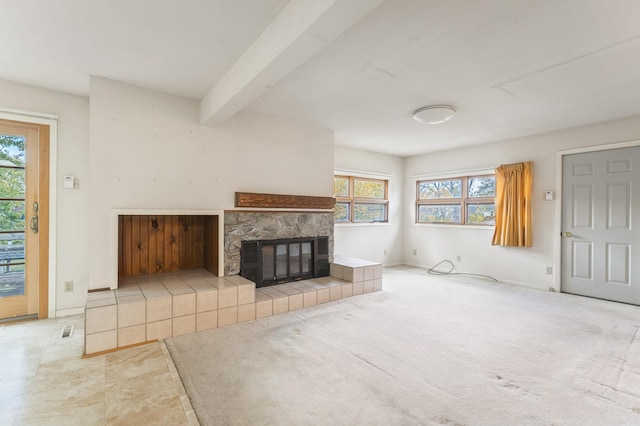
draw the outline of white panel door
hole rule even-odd
[[[640,226],[640,197],[638,193],[640,186],[640,146],[564,156],[563,160],[562,237],[562,291],[575,294],[640,305],[640,283],[638,276],[640,265],[640,239],[638,231],[634,227]]]

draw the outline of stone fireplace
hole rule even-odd
[[[241,270],[241,254],[243,241],[276,240],[287,240],[291,239],[325,237],[327,243],[326,254],[328,263],[333,262],[333,246],[334,216],[333,212],[294,212],[286,211],[270,212],[240,211],[226,211],[224,217],[224,267],[225,275],[238,275]]]
[[[200,269],[205,269],[218,276],[239,275],[241,270],[241,250],[243,241],[280,240],[323,237],[322,255],[327,264],[333,261],[333,242],[334,216],[332,212],[304,211],[246,211],[238,210],[216,211],[181,210],[113,210],[117,251],[114,264],[114,284],[123,278]],[[300,250],[305,250],[304,246],[300,246]]]
[[[341,299],[382,290],[382,268],[380,264],[352,259],[333,258],[333,213],[313,211],[159,211],[118,210],[113,212],[113,238],[124,242],[116,257],[131,257],[121,265],[122,280],[117,287],[88,293],[85,315],[85,355],[95,354],[166,338],[208,330],[285,313]],[[287,271],[296,281],[258,288],[254,282],[238,275],[241,269],[241,251],[243,242],[264,241],[264,246],[277,257],[279,244],[287,247],[280,250],[280,255],[294,261],[287,266]],[[329,268],[330,276],[306,278],[309,270]],[[218,267],[207,268],[206,262],[213,261],[211,254],[214,246],[218,247]],[[275,274],[274,284],[278,279],[278,264],[275,258],[272,270],[265,271],[267,276]],[[309,256],[315,248],[321,262],[309,263]],[[190,259],[202,258],[202,265]],[[215,228],[219,237],[214,244]]]

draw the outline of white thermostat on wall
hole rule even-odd
[[[67,189],[74,189],[75,185],[75,177],[73,176],[64,176],[64,188]]]
[[[550,190],[545,192],[545,200],[550,201],[554,200],[554,191]]]

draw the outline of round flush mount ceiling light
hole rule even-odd
[[[439,105],[437,106],[429,106],[420,108],[414,112],[413,117],[416,120],[423,123],[431,125],[439,124],[447,121],[451,119],[455,116],[456,111],[450,106]]]

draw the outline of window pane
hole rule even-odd
[[[334,210],[334,218],[335,222],[350,222],[350,203],[340,202],[342,203],[336,203]]]
[[[26,138],[21,136],[0,135],[0,165],[9,166],[16,166],[23,167],[25,164],[25,144]]]
[[[25,198],[25,169],[20,169],[8,168],[2,167],[2,161],[0,158],[0,198]]]
[[[0,280],[3,284],[0,288],[0,298],[5,297],[24,295],[25,293],[25,278],[24,263],[19,265],[6,267],[0,267]]]
[[[470,198],[487,197],[495,197],[495,176],[483,176],[479,177],[472,177],[468,179],[468,193]]]
[[[346,178],[335,177],[334,180],[334,193],[336,197],[349,197],[349,180],[350,179]]]
[[[354,220],[356,222],[385,222],[385,216],[386,204],[381,204],[355,203]]]
[[[385,181],[360,180],[356,179],[354,181],[354,192],[356,198],[366,198],[385,199]]]
[[[25,201],[0,201],[0,231],[25,231]]]
[[[439,181],[429,181],[419,182],[419,199],[432,199],[461,198],[462,194],[462,180],[458,179],[453,180]]]
[[[495,225],[495,208],[494,204],[467,204],[467,223],[470,224]]]
[[[25,256],[24,233],[15,233],[11,234],[0,234],[0,264],[4,264],[0,268],[0,298],[25,294],[24,280],[25,278],[24,266]]]
[[[418,222],[433,223],[461,223],[461,206],[456,204],[457,205],[418,205]]]

